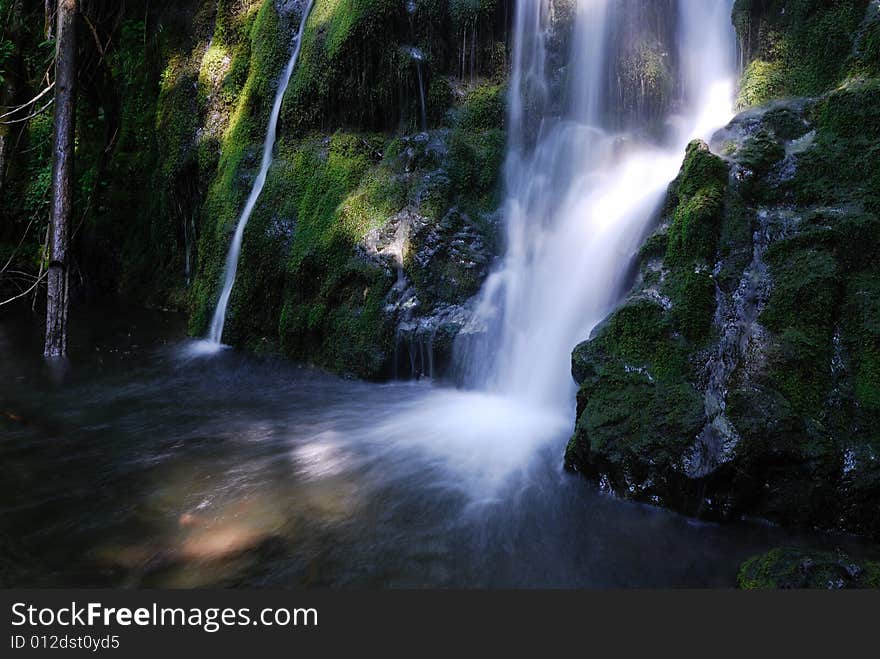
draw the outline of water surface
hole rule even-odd
[[[91,309],[74,314],[70,365],[51,371],[41,359],[39,323],[0,317],[0,564],[0,586],[341,587],[598,587],[733,586],[740,561],[779,544],[865,549],[851,538],[792,532],[762,524],[707,525],[660,509],[618,501],[560,467],[573,413],[567,420],[513,401],[421,383],[372,384],[341,379],[271,357],[259,357],[229,349],[209,357],[191,358],[181,316],[114,308]]]

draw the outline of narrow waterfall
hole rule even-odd
[[[735,38],[730,18],[733,0],[660,0],[655,6],[642,0],[578,0],[571,54],[564,72],[551,71],[549,45],[554,11],[552,0],[519,0],[516,7],[513,67],[508,108],[509,150],[505,172],[507,193],[504,205],[506,252],[500,266],[487,280],[471,326],[462,333],[456,346],[456,364],[467,385],[549,409],[569,408],[574,387],[570,374],[570,352],[609,313],[624,291],[631,262],[659,207],[669,182],[677,175],[688,140],[708,135],[731,118],[735,75]],[[627,97],[613,89],[621,78],[622,63],[615,60],[628,36],[623,29],[650,31],[659,61],[670,70],[669,96],[661,106],[660,138],[646,126],[628,126],[626,133],[617,127],[626,108],[615,107],[615,99]],[[652,15],[671,18],[668,31],[648,24]],[[565,98],[564,107],[553,107],[559,97]]]
[[[423,72],[422,71],[422,64],[426,58],[424,54],[418,47],[408,47],[406,52],[410,59],[414,62],[416,71],[419,92],[420,110],[420,128],[423,132],[427,130],[427,114],[426,97]]]
[[[244,232],[250,218],[264,187],[269,169],[272,163],[278,122],[284,97],[298,60],[302,44],[302,39],[305,28],[314,0],[308,0],[303,9],[299,27],[294,39],[291,56],[279,81],[266,133],[259,172],[237,224],[225,263],[223,287],[212,320],[207,341],[217,346],[221,344],[228,304],[235,281]]]

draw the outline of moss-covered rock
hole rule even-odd
[[[681,175],[673,185],[669,202],[675,206],[671,214],[671,223],[668,234],[666,258],[669,263],[683,267],[699,263],[706,263],[712,260],[716,251],[728,174],[725,162],[710,152],[705,142],[694,141],[688,147]]]
[[[822,589],[831,590],[861,588],[880,588],[880,564],[868,561],[856,561],[841,553],[790,548],[777,548],[763,555],[753,557],[743,563],[738,574],[738,587],[745,590],[768,589]]]
[[[577,427],[566,453],[566,465],[596,478],[621,495],[662,504],[705,517],[757,516],[792,525],[839,529],[880,538],[876,509],[880,498],[880,439],[878,428],[878,293],[880,228],[877,79],[850,76],[852,34],[848,32],[846,55],[831,63],[818,63],[815,56],[798,50],[798,66],[770,96],[804,93],[818,94],[813,99],[784,99],[744,112],[711,140],[717,156],[699,142],[689,146],[680,177],[671,185],[660,227],[640,251],[640,277],[626,302],[573,353],[573,375],[580,385]],[[848,30],[862,21],[851,18],[852,3],[803,3],[771,19],[779,30],[811,30],[834,17]],[[762,16],[780,3],[736,3],[739,12],[748,4]]]
[[[688,496],[681,490],[682,456],[703,423],[703,402],[697,390],[680,375],[685,369],[680,342],[675,339],[664,306],[647,299],[636,299],[625,305],[597,330],[592,340],[577,347],[573,355],[573,375],[581,385],[578,397],[578,419],[575,432],[567,448],[565,459],[567,468],[601,478],[613,489],[637,497],[645,493],[653,501],[674,505],[672,500]]]

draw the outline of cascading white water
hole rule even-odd
[[[481,346],[462,341],[457,359],[466,362],[469,384],[546,409],[569,409],[574,386],[569,373],[571,352],[609,312],[623,290],[628,269],[670,181],[676,176],[688,140],[705,136],[731,118],[734,83],[735,43],[730,18],[732,0],[677,0],[676,55],[681,67],[681,112],[668,118],[673,136],[663,147],[608,130],[607,71],[616,63],[608,61],[610,22],[631,0],[580,0],[568,73],[570,101],[561,117],[549,114],[547,98],[550,87],[546,43],[551,0],[519,0],[515,22],[515,46],[509,105],[510,148],[506,168],[506,253],[500,267],[487,281],[473,326],[489,328]]]
[[[266,133],[259,172],[237,224],[225,263],[223,287],[213,316],[207,340],[209,344],[220,346],[224,328],[228,304],[234,286],[242,243],[245,229],[264,187],[269,169],[272,163],[278,122],[285,94],[298,60],[302,44],[302,39],[305,28],[314,0],[308,0],[303,10],[299,27],[294,39],[291,56],[279,81]]]

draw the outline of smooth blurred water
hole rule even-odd
[[[571,427],[490,394],[465,392],[422,384],[373,384],[344,380],[272,358],[225,351],[207,359],[190,357],[182,317],[125,309],[92,309],[75,312],[68,369],[49,372],[40,356],[38,320],[0,320],[0,586],[27,586],[484,587],[732,586],[740,561],[776,545],[841,546],[856,553],[862,550],[854,539],[788,532],[761,524],[708,525],[662,510],[612,499],[578,476],[565,474],[560,461]]]
[[[303,4],[299,27],[292,43],[290,58],[278,82],[265,137],[259,170],[242,212],[238,219],[225,262],[221,292],[213,315],[207,338],[195,347],[196,351],[203,354],[220,350],[228,305],[235,282],[245,229],[261,195],[272,163],[278,124],[285,94],[299,58],[305,26],[311,11],[313,0],[309,0]]]
[[[514,27],[512,69],[508,107],[509,148],[505,167],[506,194],[503,209],[506,249],[502,260],[484,287],[474,320],[457,342],[458,369],[467,385],[518,400],[516,404],[563,416],[568,411],[576,389],[570,375],[570,353],[614,307],[623,294],[635,254],[654,221],[668,186],[679,170],[688,141],[708,137],[732,117],[735,70],[735,34],[730,19],[732,0],[678,0],[672,5],[678,19],[672,42],[662,46],[678,53],[665,53],[678,83],[677,101],[665,119],[667,140],[646,138],[650,133],[616,133],[617,120],[608,81],[619,62],[614,61],[613,26],[623,21],[635,26],[652,19],[641,13],[642,5],[626,0],[578,0],[564,86],[554,81],[560,74],[549,66],[552,12],[548,0],[517,0]],[[550,97],[563,91],[568,100],[561,113]]]

